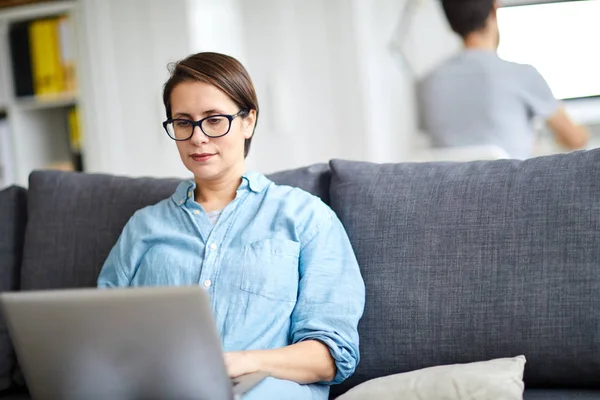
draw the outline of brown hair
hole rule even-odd
[[[453,31],[464,38],[471,33],[479,31],[486,27],[488,17],[494,9],[495,0],[442,0],[442,5],[449,24]]]
[[[182,82],[197,81],[208,83],[219,89],[229,96],[232,100],[241,110],[256,110],[256,122],[258,118],[259,110],[258,102],[254,87],[249,74],[240,62],[234,58],[223,54],[211,52],[201,52],[190,56],[169,66],[170,77],[164,85],[163,98],[167,119],[172,118],[171,103],[171,94],[174,88]],[[248,154],[253,136],[246,140],[244,147],[244,158]]]

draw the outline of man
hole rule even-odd
[[[463,51],[440,66],[419,83],[418,92],[421,128],[430,136],[434,147],[450,147],[484,145],[495,145],[503,149],[511,158],[524,159],[533,156],[535,138],[532,120],[536,117],[542,117],[555,135],[557,142],[569,150],[579,149],[586,145],[589,135],[584,127],[576,125],[568,116],[560,102],[555,99],[547,83],[533,66],[506,62],[498,57],[499,34],[497,18],[497,3],[493,0],[442,0],[443,8],[452,30],[462,37],[464,47]]]

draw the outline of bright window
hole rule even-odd
[[[498,14],[500,33],[500,42],[499,54],[504,60],[533,65],[547,81],[555,96],[560,99],[600,96],[600,0],[581,0],[553,3],[504,7],[499,9]]]

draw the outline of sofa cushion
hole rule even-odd
[[[22,290],[82,287],[95,286],[98,274],[110,250],[117,240],[123,227],[134,212],[143,207],[157,202],[171,195],[180,181],[175,179],[127,178],[111,176],[54,171],[39,171],[31,173],[29,181],[28,204],[29,223],[27,227],[21,281]]]
[[[306,167],[274,173],[267,177],[277,184],[292,186],[300,188],[314,195],[319,197],[327,204],[329,204],[329,189],[331,176],[331,172],[328,164],[317,164]]]
[[[19,290],[19,273],[22,259],[24,235],[27,215],[27,208],[26,189],[19,187],[13,186],[0,191],[0,292]],[[6,390],[11,384],[11,376],[15,363],[14,355],[11,343],[4,320],[0,314],[0,390]]]
[[[335,400],[369,400],[373,399],[382,400],[463,400],[467,398],[471,400],[523,400],[523,376],[526,359],[522,356],[491,360],[462,364],[456,364],[430,367],[423,369],[377,378],[363,383],[351,389]]]
[[[510,160],[462,163],[391,164],[380,165],[358,162],[332,161],[331,204],[346,228],[357,256],[366,285],[366,309],[360,324],[361,361],[354,376],[341,386],[333,389],[336,394],[371,378],[444,364],[463,363],[523,354],[528,361],[524,379],[528,387],[564,386],[588,388],[600,386],[600,202],[600,150],[516,161]]]

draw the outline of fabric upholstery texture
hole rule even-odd
[[[361,361],[354,376],[331,392],[335,395],[371,378],[445,364],[473,362],[522,354],[526,356],[525,382],[528,387],[564,386],[584,388],[600,388],[600,185],[600,150],[519,161],[509,160],[463,163],[399,164],[374,164],[335,160],[331,162],[331,205],[345,226],[355,250],[367,289],[366,310],[360,324]]]
[[[0,191],[0,292],[19,290],[19,277],[27,212],[27,194],[25,189],[17,186],[12,186]],[[14,353],[5,322],[0,314],[0,390],[5,390],[11,386],[11,376],[15,363]]]
[[[316,164],[311,166],[290,170],[278,172],[268,176],[269,179],[278,184],[293,186],[300,188],[314,195],[319,197],[327,204],[329,204],[329,189],[331,174],[328,164]]]

